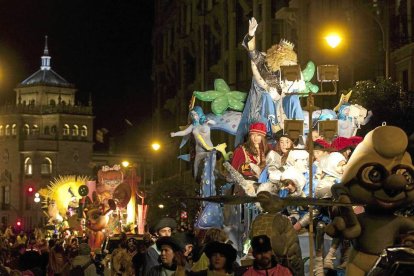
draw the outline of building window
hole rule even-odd
[[[81,135],[82,137],[86,137],[88,135],[87,126],[85,125],[83,125],[81,131]]]
[[[78,136],[79,134],[79,127],[77,125],[73,125],[72,134],[74,136]]]
[[[54,124],[51,128],[51,134],[56,134],[57,132],[57,128]]]
[[[52,106],[56,106],[56,101],[53,99],[50,100],[50,105]]]
[[[50,135],[50,130],[49,126],[46,126],[44,129],[44,134],[46,135]]]
[[[7,210],[10,203],[10,186],[8,185],[1,187],[2,195],[2,204],[3,204],[2,208],[3,210],[5,209]]]
[[[5,130],[5,134],[6,136],[10,136],[10,125],[6,125]]]
[[[30,133],[30,128],[28,124],[25,124],[23,127],[23,133],[28,136]]]
[[[64,136],[68,136],[70,132],[69,125],[67,124],[65,124],[63,128],[63,134]]]
[[[39,134],[39,129],[38,125],[34,124],[32,128],[32,135],[35,135]]]
[[[11,134],[14,136],[18,135],[17,134],[16,128],[16,124],[14,124],[12,125]]]
[[[0,136],[3,136],[4,134],[4,130],[3,125],[0,125]]]
[[[32,159],[29,157],[27,157],[24,162],[24,169],[25,175],[31,175],[33,174],[33,170]]]
[[[41,165],[41,174],[44,175],[48,175],[52,174],[52,169],[53,165],[52,164],[52,160],[50,158],[46,157],[45,157]]]

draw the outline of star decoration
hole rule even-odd
[[[193,95],[198,99],[202,101],[208,102],[212,102],[211,106],[212,112],[216,115],[221,115],[229,108],[238,111],[242,111],[244,107],[244,102],[248,94],[243,92],[237,91],[231,91],[229,86],[227,84],[223,79],[216,79],[214,83],[214,90],[205,91],[205,92],[198,91],[194,91]]]

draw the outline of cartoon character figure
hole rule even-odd
[[[110,208],[106,209],[105,205],[101,203],[94,192],[94,202],[87,205],[86,218],[85,224],[88,229],[92,231],[89,232],[89,244],[92,249],[100,248],[105,238],[103,231],[108,224],[109,218],[108,213],[112,210],[116,210],[116,204],[112,199],[108,201],[109,207]]]
[[[49,203],[48,207],[47,205],[48,210],[47,215],[48,213],[49,219],[48,223],[52,225],[60,223],[63,221],[63,217],[60,215],[59,210],[57,204],[55,200],[50,200]]]
[[[357,147],[348,162],[341,180],[341,184],[337,184],[332,187],[334,194],[339,197],[339,201],[365,204],[365,212],[356,216],[351,207],[343,207],[339,208],[340,215],[334,218],[332,223],[327,226],[326,231],[331,237],[342,237],[353,240],[353,248],[346,270],[348,275],[365,275],[372,268],[382,251],[386,248],[394,245],[401,234],[414,230],[414,220],[410,218],[396,215],[395,211],[413,202],[414,198],[414,169],[410,155],[406,151],[408,139],[404,131],[397,127],[391,126],[380,126],[368,133],[364,139]]]
[[[120,184],[123,183],[124,177],[122,170],[120,165],[115,165],[111,167],[109,166],[103,166],[101,170],[98,171],[98,182],[96,185],[96,192],[99,197],[100,201],[105,202],[112,198],[113,193]]]

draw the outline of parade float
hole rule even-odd
[[[147,206],[139,204],[139,196],[137,188],[137,179],[134,174],[127,174],[126,170],[119,165],[113,166],[103,166],[98,172],[96,180],[92,181],[87,177],[70,175],[57,177],[48,187],[40,190],[39,193],[43,200],[43,208],[48,219],[47,229],[53,233],[69,230],[79,237],[87,237],[91,248],[101,248],[103,242],[106,237],[125,232],[137,234],[139,233],[143,234]]]
[[[304,70],[300,70],[293,43],[283,39],[265,53],[256,50],[255,39],[256,21],[253,17],[249,24],[249,32],[242,42],[250,57],[253,76],[250,91],[245,93],[231,89],[223,79],[215,79],[213,91],[194,91],[189,108],[189,125],[178,132],[171,133],[171,137],[184,136],[181,149],[192,134],[196,142],[195,156],[192,160],[189,155],[179,155],[180,159],[194,162],[193,171],[200,184],[199,197],[192,198],[203,202],[194,227],[205,230],[213,227],[224,228],[239,251],[247,254],[246,245],[249,237],[265,233],[271,238],[273,250],[279,261],[286,264],[297,276],[312,271],[319,275],[324,275],[322,259],[330,245],[325,243],[325,253],[323,247],[325,230],[333,237],[341,236],[359,244],[349,264],[358,263],[358,257],[370,259],[367,267],[354,269],[355,273],[366,272],[374,265],[367,253],[374,247],[377,257],[385,248],[397,244],[395,233],[404,231],[398,226],[392,227],[392,233],[382,230],[382,223],[370,223],[376,210],[393,212],[411,202],[411,188],[413,176],[412,163],[405,153],[406,143],[391,141],[391,136],[399,135],[401,141],[405,141],[401,129],[385,126],[381,127],[368,136],[368,140],[356,136],[359,129],[367,124],[373,116],[372,112],[352,100],[352,90],[341,95],[338,105],[329,109],[320,109],[314,106],[314,96],[337,95],[336,80],[332,80],[334,90],[328,92],[311,82],[316,72],[316,65],[310,60]],[[286,156],[281,152],[263,155],[263,140],[270,147],[277,149],[279,141],[289,137],[296,150],[288,150]],[[215,145],[210,137],[213,130],[223,131],[235,137],[235,148],[223,143]],[[313,160],[315,146],[336,154],[322,160],[316,169]],[[306,224],[302,217],[294,221],[292,216],[280,213],[288,207],[305,209]],[[293,180],[306,197],[287,192],[283,186],[289,180]],[[322,206],[341,210],[336,218],[324,217],[319,213]],[[375,235],[387,237],[378,247],[368,230],[376,227]],[[356,218],[352,206],[366,206],[374,211],[363,212]],[[211,114],[204,110],[194,103],[198,101],[211,103]],[[401,221],[406,229],[410,228],[408,221],[390,214],[388,219]],[[301,229],[307,227],[307,241],[298,238]],[[218,177],[226,179],[227,183],[218,188],[215,181]],[[356,156],[349,160],[349,171],[345,165],[354,149]],[[380,156],[381,165],[374,165],[376,156]],[[333,195],[330,188],[341,182]],[[313,226],[314,218],[320,219],[322,223]],[[306,256],[310,260],[305,267],[302,258]],[[306,98],[306,107],[301,106],[302,98]],[[374,197],[364,190],[376,191]],[[393,186],[398,187],[399,193],[391,191]],[[323,139],[319,145],[313,141]],[[316,229],[316,244],[313,236]],[[282,172],[296,170],[290,174]],[[363,207],[357,207],[359,214]],[[387,146],[381,146],[384,140]]]

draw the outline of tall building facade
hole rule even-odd
[[[93,115],[91,102],[86,106],[75,105],[76,88],[51,68],[51,57],[48,52],[47,39],[41,61],[40,69],[23,81],[15,88],[16,96],[16,102],[12,105],[5,105],[0,107],[0,150],[1,154],[0,163],[0,219],[3,224],[15,224],[18,220],[26,230],[43,223],[45,217],[41,211],[41,206],[34,202],[34,193],[41,188],[45,187],[56,177],[60,175],[79,175],[90,176],[92,172],[91,164],[93,149]]]
[[[185,125],[187,116],[189,111],[188,104],[193,91],[205,91],[213,88],[215,78],[223,78],[231,88],[241,91],[248,91],[251,83],[250,61],[246,52],[241,43],[248,29],[248,21],[253,14],[261,23],[257,43],[259,49],[267,49],[275,42],[279,41],[281,36],[279,25],[274,19],[275,12],[289,1],[256,0],[252,1],[240,0],[200,0],[196,1],[186,0],[173,1],[157,0],[155,4],[155,24],[153,32],[153,77],[154,88],[153,99],[154,107],[153,128],[154,136],[164,138],[168,150],[163,157],[163,161],[157,162],[155,171],[157,178],[169,177],[190,168],[189,164],[182,161],[175,161],[178,153],[179,138],[168,140],[169,132],[177,130],[179,125]],[[230,148],[233,142],[229,136],[218,133],[213,133],[213,143],[226,141]],[[201,105],[209,112],[208,105]]]

